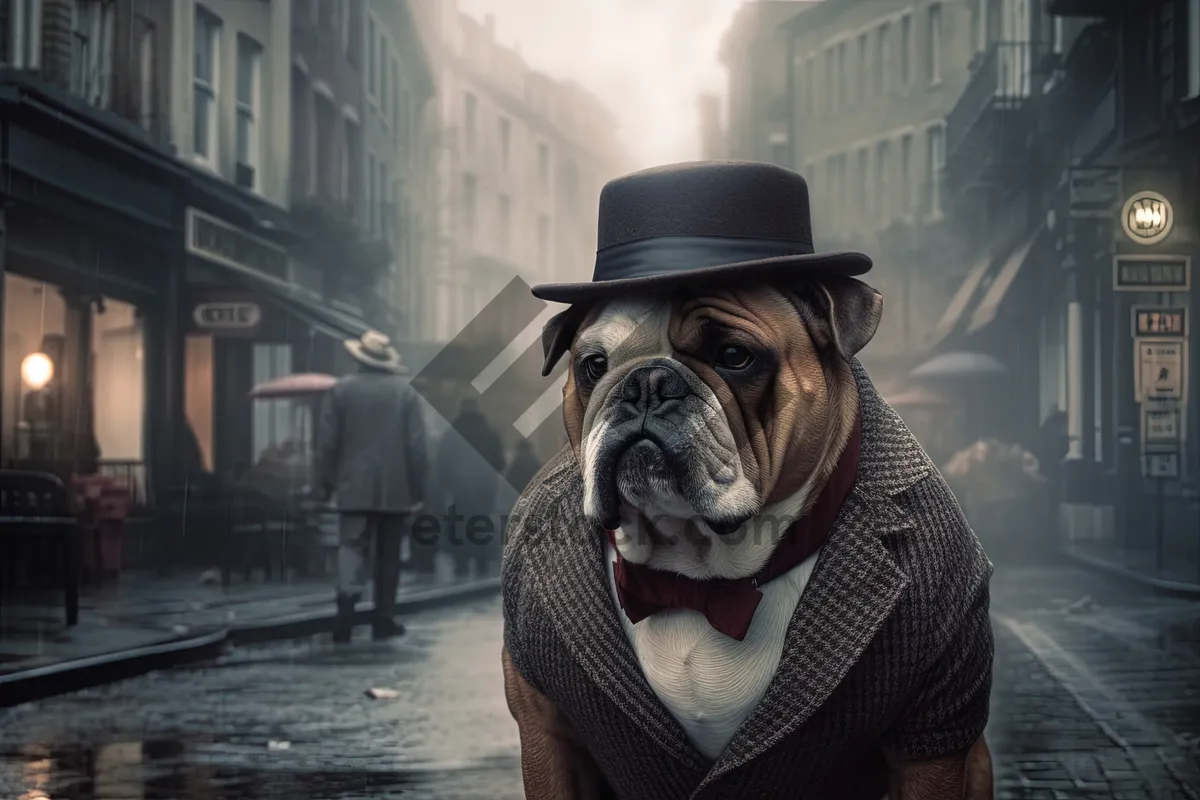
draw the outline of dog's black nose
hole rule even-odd
[[[646,410],[653,410],[667,400],[685,398],[690,392],[688,384],[677,371],[662,365],[650,365],[632,370],[625,378],[623,386],[623,400]]]

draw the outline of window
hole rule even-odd
[[[270,448],[278,447],[290,439],[294,441],[306,441],[307,437],[301,439],[302,426],[311,422],[300,419],[305,414],[304,405],[291,399],[256,401],[253,405],[252,432],[253,448],[253,463],[257,464]],[[292,374],[292,353],[290,344],[271,344],[255,343],[253,347],[252,364],[255,385],[277,378]]]
[[[877,215],[880,222],[885,226],[891,222],[892,216],[892,197],[890,147],[890,142],[882,141],[877,144],[876,159],[877,190]]]
[[[941,72],[942,68],[941,60],[942,34],[941,6],[939,2],[928,6],[928,82],[935,85],[940,82],[942,78]]]
[[[13,67],[32,69],[40,66],[41,40],[41,0],[13,0],[9,4],[11,11],[9,22],[10,26],[9,36],[10,48],[9,58]]]
[[[220,20],[201,7],[197,7],[194,32],[194,104],[193,151],[197,159],[215,166],[217,157],[217,96],[219,81]]]
[[[314,93],[315,119],[315,167],[317,175],[317,195],[324,197],[336,197],[340,175],[336,162],[337,150],[336,140],[338,127],[337,123],[338,115],[334,104],[324,95]]]
[[[871,87],[871,70],[869,64],[868,36],[864,32],[858,39],[856,65],[858,75],[857,100],[861,102],[870,97]]]
[[[391,91],[389,85],[389,47],[386,39],[381,35],[379,41],[378,52],[380,73],[379,96],[380,109],[384,125],[390,124],[389,106],[391,99]]]
[[[539,143],[537,150],[537,169],[539,185],[544,189],[549,188],[550,170],[550,158],[548,145],[544,143]]]
[[[476,133],[477,100],[474,94],[467,92],[464,97],[464,123],[463,121],[465,140],[465,145],[468,150],[473,150],[475,145]]]
[[[143,19],[138,44],[138,106],[139,124],[148,131],[153,126],[155,114],[155,45],[156,31],[152,24]]]
[[[261,96],[261,46],[251,38],[238,34],[237,95],[236,149],[237,163],[254,169],[248,188],[257,188],[259,184],[258,172],[260,143],[260,130],[257,125]]]
[[[498,200],[498,244],[501,252],[508,255],[511,244],[511,228],[512,202],[510,196],[501,193]]]
[[[337,22],[339,14],[338,4],[339,0],[318,0],[318,24],[322,29],[329,30],[333,30]]]
[[[502,117],[499,122],[500,152],[501,167],[503,171],[507,172],[509,168],[511,148],[511,121],[507,118]]]
[[[839,101],[842,107],[849,107],[851,100],[851,90],[852,85],[848,71],[848,45],[845,41],[838,45],[838,77],[840,85],[839,88]]]
[[[388,163],[383,158],[378,161],[378,173],[377,182],[379,214],[379,234],[385,238],[390,235],[392,228],[392,222],[391,217],[392,209],[390,193],[391,185]]]
[[[886,22],[878,29],[878,47],[875,67],[879,91],[882,96],[886,96],[890,90],[891,53],[890,32],[890,27]]]
[[[869,152],[866,148],[862,148],[857,152],[855,177],[856,181],[854,201],[856,208],[854,209],[857,213],[855,218],[860,221],[869,218],[870,190],[869,165]]]
[[[378,230],[378,207],[377,198],[378,194],[376,164],[376,160],[373,154],[368,153],[366,162],[367,180],[367,195],[368,231],[374,235]]]
[[[929,128],[927,134],[928,152],[928,199],[926,211],[929,216],[936,218],[941,216],[942,210],[941,179],[945,156],[945,133],[944,124],[939,123]]]
[[[1055,54],[1062,54],[1064,46],[1064,35],[1063,18],[1058,16],[1052,17],[1052,52]],[[1197,12],[1200,8],[1200,2],[1197,0],[1189,0],[1191,7],[1189,10],[1189,20],[1191,25],[1196,26],[1200,16]],[[1193,31],[1198,29],[1193,27]]]
[[[377,92],[377,43],[376,24],[373,17],[368,17],[367,26],[367,60],[368,94],[371,96],[375,96]]]
[[[463,175],[462,188],[462,215],[464,232],[468,238],[473,237],[476,229],[477,215],[477,180],[474,175],[469,173]]]
[[[911,86],[912,80],[912,32],[911,15],[905,13],[900,20],[900,39],[899,43],[900,55],[900,81],[902,87],[907,88]]]
[[[354,0],[338,0],[338,29],[340,33],[343,51],[350,52],[352,39],[351,35],[352,27],[352,20],[351,7]]]
[[[345,158],[343,164],[343,177],[344,195],[356,211],[356,217],[361,216],[361,190],[363,162],[361,132],[358,125],[347,118],[344,122],[345,132]]]
[[[401,124],[403,120],[402,91],[400,83],[400,76],[399,63],[396,57],[392,57],[390,62],[391,74],[391,84],[393,93],[392,104],[392,118],[391,123],[394,137],[399,141],[402,134]]]
[[[837,95],[836,56],[833,48],[829,48],[824,51],[825,79],[825,108],[826,112],[831,113],[836,111],[837,105],[836,97]]]
[[[1188,0],[1187,19],[1188,43],[1187,49],[1188,59],[1188,98],[1200,97],[1200,0]]]
[[[541,277],[548,279],[552,277],[545,273],[549,265],[550,231],[550,220],[548,215],[544,214],[539,214],[537,222],[537,263]]]
[[[818,84],[816,70],[817,61],[814,55],[810,54],[807,59],[807,64],[806,69],[808,80],[808,91],[807,96],[808,104],[806,108],[807,113],[811,114],[815,114],[818,108],[817,99]]]
[[[913,168],[913,138],[912,134],[904,134],[901,139],[900,168],[900,212],[906,216],[911,213],[914,193]]]
[[[72,45],[70,90],[90,104],[107,108],[110,98],[112,73],[113,23],[115,6],[98,0],[77,0],[72,6]]]

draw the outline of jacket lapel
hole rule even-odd
[[[692,770],[707,770],[711,763],[694,748],[677,722],[662,705],[645,679],[633,648],[620,624],[609,589],[604,556],[605,537],[602,530],[586,520],[582,514],[582,478],[572,475],[553,524],[543,527],[544,534],[528,544],[537,552],[531,552],[528,562],[542,565],[535,576],[540,596],[553,599],[543,604],[551,622],[575,661],[586,673],[594,684],[640,729],[647,733],[666,751]]]
[[[893,410],[881,399],[857,362],[852,362],[859,388],[863,443],[855,486],[845,503],[789,625],[779,666],[761,702],[744,722],[696,792],[758,756],[803,725],[830,696],[862,654],[900,598],[909,581],[884,546],[885,537],[914,529],[913,521],[893,498],[931,473],[933,465]]]

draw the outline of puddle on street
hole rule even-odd
[[[428,765],[406,771],[353,768],[344,764],[328,769],[302,769],[281,759],[264,744],[260,754],[247,744],[222,743],[209,739],[191,741],[165,740],[137,742],[112,742],[94,746],[27,746],[16,752],[0,752],[0,795],[15,800],[252,800],[379,800],[404,796],[413,784],[436,785],[438,773],[472,768],[471,764]]]

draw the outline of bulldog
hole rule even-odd
[[[991,798],[991,761],[984,741],[992,652],[986,593],[991,569],[941,478],[901,422],[875,391],[855,357],[876,333],[883,310],[883,296],[845,270],[766,276],[745,258],[717,268],[676,258],[683,280],[664,269],[605,287],[599,257],[596,282],[541,291],[573,302],[543,332],[546,373],[568,355],[562,414],[570,445],[537,476],[512,515],[504,564],[506,696],[520,731],[527,798],[835,797],[840,798]],[[766,177],[794,188],[803,178],[767,165],[700,165],[669,168],[674,183],[724,177],[737,191],[740,177]],[[628,178],[607,192],[611,204],[629,194]],[[649,251],[641,258],[671,264],[672,251]],[[661,171],[633,175],[632,182],[661,182]]]

